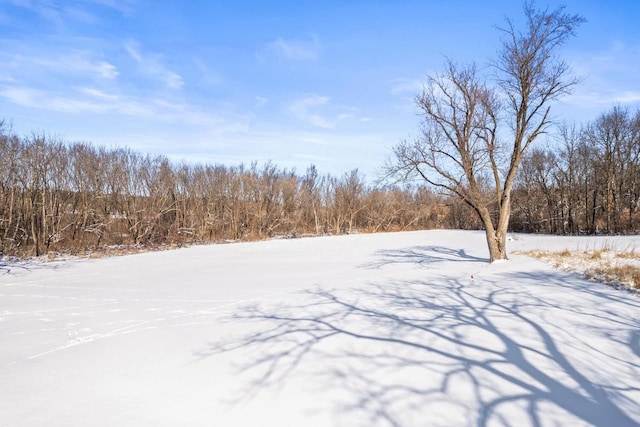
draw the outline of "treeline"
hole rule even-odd
[[[145,155],[126,148],[97,147],[87,143],[68,143],[40,134],[19,138],[0,123],[0,255],[40,255],[52,252],[79,253],[118,245],[151,247],[211,242],[256,240],[264,238],[441,228],[480,229],[481,225],[471,209],[456,199],[436,194],[424,187],[368,185],[357,169],[338,177],[319,174],[313,165],[302,174],[270,164],[233,166],[171,163],[166,157]],[[513,195],[511,231],[561,234],[640,233],[640,110],[632,114],[622,107],[616,107],[583,127],[561,127],[557,143],[547,148],[533,148],[522,162]]]
[[[244,166],[174,164],[165,157],[144,155],[127,149],[98,147],[85,143],[70,144],[38,134],[20,138],[3,128],[0,132],[0,255],[39,255],[50,252],[78,253],[112,245],[139,245],[152,246],[313,235],[421,229],[439,227],[465,218],[428,190],[393,187],[378,188],[366,185],[363,176],[356,170],[339,177],[320,175],[312,165],[303,175],[271,164]]]
[[[512,213],[511,227],[515,231],[569,234],[624,234],[640,232],[640,114],[640,110],[633,113],[623,107],[616,107],[581,128],[564,126],[560,130],[558,143],[549,148],[531,150],[521,164],[517,186],[513,193],[514,207]]]

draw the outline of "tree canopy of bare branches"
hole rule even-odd
[[[418,178],[431,186],[458,197],[471,207],[478,216],[486,233],[491,262],[507,258],[506,237],[511,211],[511,195],[518,168],[528,148],[551,124],[550,103],[571,90],[578,80],[570,76],[568,66],[558,55],[559,48],[574,34],[576,29],[585,20],[581,16],[566,14],[563,7],[551,11],[537,9],[528,1],[524,6],[525,27],[520,31],[509,18],[504,28],[498,28],[504,35],[501,50],[489,68],[495,72],[491,78],[482,75],[475,64],[461,66],[449,59],[443,72],[428,77],[424,91],[415,99],[423,120],[421,134],[414,142],[405,141],[396,146],[385,168],[387,175],[407,179]]]

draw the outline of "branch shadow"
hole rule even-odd
[[[416,246],[408,248],[389,250],[382,250],[375,253],[379,259],[374,262],[363,265],[364,268],[379,269],[388,265],[397,264],[414,264],[421,265],[452,261],[457,262],[474,262],[489,263],[489,258],[478,257],[467,254],[464,249],[456,249],[440,246]]]
[[[639,330],[632,332],[629,342],[629,344],[632,350],[636,355],[636,356],[640,358],[640,330]]]
[[[0,258],[0,277],[5,276],[13,276],[19,273],[30,272],[38,270],[56,270],[64,265],[64,261],[34,261],[30,259],[22,259],[10,257],[4,257],[7,259]]]
[[[4,257],[0,256],[0,276],[7,275],[13,275],[15,270],[27,271],[31,271],[32,267],[28,262],[16,258]]]
[[[445,277],[428,282],[420,281],[384,283],[343,291],[319,289],[306,291],[300,297],[301,302],[277,307],[249,306],[240,311],[231,319],[258,322],[256,331],[236,339],[213,343],[196,355],[200,358],[212,357],[220,353],[235,352],[242,362],[239,370],[249,376],[241,387],[244,397],[283,385],[300,370],[313,373],[321,389],[340,392],[340,400],[333,403],[336,416],[355,415],[362,425],[426,425],[441,426],[533,425],[562,424],[567,418],[597,426],[635,426],[640,424],[640,405],[633,397],[640,393],[640,361],[638,357],[640,301],[615,296],[595,289],[579,279],[574,282],[596,302],[586,310],[563,298],[542,298],[519,284],[533,280],[544,281],[547,286],[565,286],[565,277],[542,273],[510,273],[501,280],[487,281],[480,286]]]

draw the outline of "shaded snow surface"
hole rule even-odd
[[[273,241],[201,247],[95,260],[67,261],[56,264],[0,264],[0,425],[7,426],[162,426],[582,426],[631,426],[640,424],[640,299],[523,256],[489,266],[482,232],[430,231]],[[635,247],[639,238],[570,238],[517,235],[509,250],[585,248],[599,245]]]

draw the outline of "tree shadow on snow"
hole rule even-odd
[[[415,264],[422,265],[449,261],[460,262],[477,262],[488,263],[490,259],[468,255],[464,249],[456,249],[440,246],[417,246],[409,248],[377,251],[376,255],[380,258],[376,261],[365,265],[364,267],[378,269],[391,264]]]
[[[277,307],[253,306],[238,311],[235,320],[256,321],[256,331],[240,338],[212,344],[197,356],[208,357],[227,352],[236,352],[245,376],[241,388],[248,394],[286,385],[288,380],[302,371],[312,374],[324,397],[335,391],[341,397],[334,403],[336,414],[356,415],[363,425],[470,425],[541,425],[561,421],[568,413],[581,422],[599,426],[631,426],[640,424],[640,405],[631,397],[640,393],[640,364],[638,353],[640,300],[602,292],[577,278],[571,283],[599,303],[584,309],[563,298],[542,298],[519,284],[534,280],[547,286],[566,286],[566,277],[548,273],[510,273],[499,280],[470,283],[445,277],[428,282],[417,281],[376,284],[357,289],[334,291],[320,289],[304,292],[297,303]],[[624,314],[615,308],[625,306]]]
[[[5,257],[0,254],[0,276],[13,275],[17,272],[28,272],[41,269],[49,269],[54,270],[59,267],[58,263],[52,262],[37,262],[27,259],[23,260],[13,257]]]

